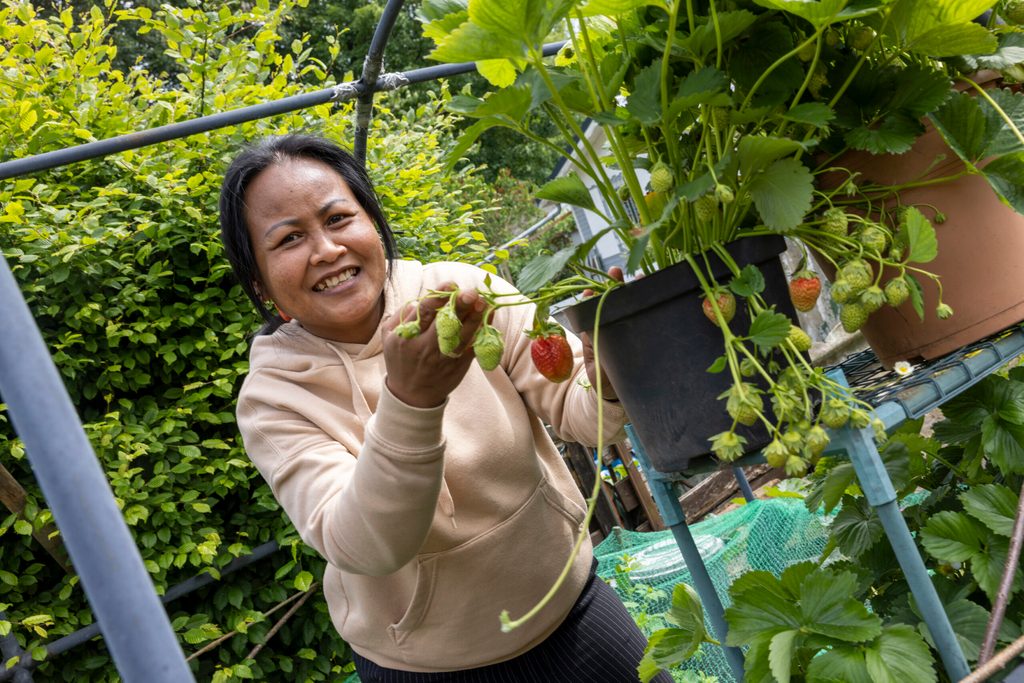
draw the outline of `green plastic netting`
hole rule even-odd
[[[800,498],[774,498],[754,501],[689,526],[721,601],[728,608],[728,588],[735,579],[749,570],[766,570],[778,576],[791,564],[819,557],[827,542],[829,517],[808,511]],[[670,625],[663,616],[670,606],[674,586],[680,582],[692,583],[691,575],[684,562],[671,531],[641,533],[617,529],[594,549],[599,562],[598,575],[613,585],[643,631],[647,634]],[[705,643],[695,656],[678,669],[671,672],[676,681],[709,683],[716,680],[720,683],[735,681],[720,648]]]
[[[801,498],[773,498],[754,501],[689,526],[722,602],[728,607],[728,588],[737,577],[749,570],[767,570],[778,576],[790,564],[819,557],[825,546],[830,518],[807,510]],[[599,563],[598,575],[613,585],[642,630],[647,634],[669,625],[663,616],[670,606],[673,588],[680,581],[693,583],[671,531],[651,532],[634,532],[617,528],[594,549]],[[705,643],[696,655],[679,668],[671,672],[676,681],[690,683],[735,682],[720,648]],[[359,683],[358,676],[352,675],[344,683]]]

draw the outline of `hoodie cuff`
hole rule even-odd
[[[408,452],[412,451],[419,452],[435,449],[443,443],[443,415],[448,401],[439,406],[431,408],[421,408],[408,405],[393,395],[383,381],[381,391],[373,421],[373,431],[378,440],[386,443],[391,447]]]

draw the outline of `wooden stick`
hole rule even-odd
[[[256,645],[247,656],[246,659],[254,659],[259,652],[293,614],[309,599],[317,585],[315,582],[310,587],[296,603],[278,620],[267,634],[263,642]]]
[[[5,467],[0,463],[0,500],[10,512],[22,518],[27,494],[25,490]],[[33,527],[32,536],[57,563],[67,574],[74,574],[73,570],[67,562],[62,544],[50,536],[58,529],[51,522],[37,530]]]
[[[1013,581],[1016,575],[1022,544],[1024,540],[1024,486],[1022,486],[1019,496],[1019,502],[1012,531],[1005,568],[998,588],[996,600],[986,628],[985,634],[979,656],[978,665],[984,665],[993,655],[998,633],[1003,621],[1007,604],[1011,596]]]
[[[1024,650],[1024,635],[1015,641],[1009,646],[997,654],[990,660],[968,676],[962,679],[959,683],[980,683],[987,680],[991,676],[999,671]]]
[[[294,594],[285,599],[263,614],[264,617],[268,617],[275,612],[298,599],[302,598],[303,602],[318,585],[315,581],[307,591]],[[239,633],[237,630],[233,630],[206,645],[186,658],[186,662],[197,658],[203,654],[212,650],[235,635]],[[279,628],[275,624],[275,629],[272,629],[267,639]]]

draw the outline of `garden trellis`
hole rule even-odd
[[[120,674],[125,681],[165,682],[194,680],[162,605],[213,580],[203,575],[169,589],[162,599],[158,596],[104,474],[30,310],[5,259],[0,259],[0,316],[9,334],[0,348],[0,390],[16,431],[23,441],[29,463],[55,519],[96,618],[96,623],[47,646],[47,655],[56,655],[102,633]],[[374,94],[476,70],[475,63],[438,65],[399,73],[383,73],[383,53],[403,1],[389,0],[377,25],[359,79],[312,92],[0,163],[0,181],[319,105],[356,100],[354,154],[364,163]],[[5,661],[21,656],[19,663],[0,674],[0,680],[30,681],[34,658],[22,652],[13,633],[0,639]],[[267,556],[278,546],[270,542],[225,568],[228,572]],[[562,46],[560,42],[544,50],[550,56]]]

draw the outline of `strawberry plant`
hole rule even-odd
[[[737,262],[727,247],[746,238],[786,235],[839,273],[832,291],[844,329],[856,332],[878,309],[910,301],[919,316],[949,317],[954,311],[942,298],[941,280],[927,269],[938,251],[931,207],[890,205],[893,197],[920,179],[890,186],[865,182],[841,163],[847,150],[900,153],[909,149],[931,120],[951,144],[966,169],[923,182],[938,184],[964,174],[980,175],[1007,204],[1024,211],[1021,193],[1024,97],[1008,88],[983,91],[969,75],[981,68],[999,69],[1010,81],[1022,75],[1019,31],[975,20],[990,7],[1012,15],[1014,3],[919,0],[892,1],[807,0],[535,1],[510,5],[502,0],[473,2],[426,2],[423,7],[424,34],[435,42],[432,58],[442,62],[475,61],[494,89],[483,97],[455,96],[450,108],[472,119],[450,164],[490,128],[501,127],[563,149],[571,172],[542,186],[537,196],[585,209],[625,246],[628,274],[671,272],[698,278],[698,303],[721,332],[721,357],[705,366],[738,385],[752,375],[768,400],[755,416],[757,427],[792,458],[794,472],[810,465],[807,430],[825,421],[819,407],[843,400],[844,392],[807,361],[805,337],[790,331],[799,321],[779,307],[753,265]],[[574,292],[559,274],[568,263],[579,277],[600,278],[585,265],[596,240],[541,257],[522,272],[517,285],[540,303]],[[760,448],[736,420],[705,443],[723,461]],[[821,284],[801,271],[794,280],[791,299],[798,311],[814,306]],[[558,143],[536,139],[531,122],[550,119],[562,134]],[[557,55],[545,58],[541,46],[558,38],[568,41]],[[714,306],[725,292],[746,315],[731,319],[732,303]],[[924,288],[938,291],[938,304],[925,311]],[[716,275],[710,263],[721,259],[727,272]],[[864,420],[863,406],[853,405],[853,414]],[[733,393],[714,391],[726,402]],[[589,122],[602,134],[590,136]]]

